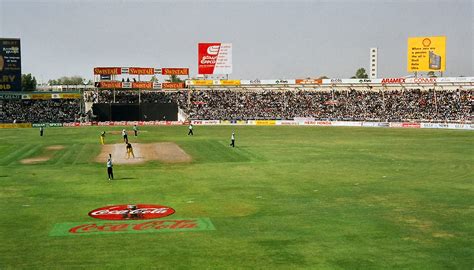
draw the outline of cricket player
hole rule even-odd
[[[126,130],[124,128],[122,131],[122,135],[125,143],[128,143],[128,135]]]
[[[188,126],[189,130],[188,135],[192,135],[193,137],[193,126],[190,122],[189,128]]]
[[[100,136],[100,141],[103,146],[105,143],[105,131],[103,131]]]
[[[113,167],[111,154],[109,154],[109,157],[107,161],[107,165],[108,179],[109,181],[113,180]]]
[[[138,129],[136,125],[133,126],[134,135],[135,137],[138,136]]]
[[[43,136],[44,131],[43,127],[40,127],[40,136]]]
[[[131,144],[127,142],[126,145],[127,160],[128,159],[129,159],[131,155],[134,159],[135,157],[133,151],[132,145]]]
[[[235,147],[235,133],[233,130],[231,137],[231,142],[230,146]]]

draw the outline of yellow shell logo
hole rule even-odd
[[[428,38],[424,38],[426,39],[423,39],[422,43],[424,47],[426,47],[430,46],[431,42],[432,41]]]

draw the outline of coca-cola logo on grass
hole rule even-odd
[[[149,219],[153,219],[165,217],[174,214],[175,210],[167,206],[158,205],[150,204],[126,204],[124,205],[118,205],[108,206],[96,209],[89,212],[88,215],[93,218],[109,220],[130,220]]]

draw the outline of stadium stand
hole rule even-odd
[[[331,89],[323,91],[312,89],[271,90],[263,89],[214,89],[198,89],[171,91],[123,91],[97,90],[84,92],[83,101],[87,103],[119,103],[126,104],[149,103],[172,103],[177,104],[180,110],[191,120],[240,120],[273,119],[290,120],[296,117],[309,117],[318,120],[373,121],[392,121],[460,122],[467,123],[472,123],[474,93],[473,89],[440,90],[426,89],[393,89],[389,91],[350,89]],[[69,122],[90,120],[80,109],[81,99],[19,100],[6,100],[0,100],[0,122],[4,123],[21,122],[39,123],[44,122]]]
[[[459,90],[452,91],[440,90],[434,91],[430,89],[423,91],[419,89],[404,89],[388,91],[362,91],[350,89],[343,91],[339,90],[325,91],[303,90],[292,91],[270,90],[253,90],[249,91],[227,90],[202,90],[165,92],[157,91],[141,92],[140,102],[151,103],[177,103],[190,119],[213,120],[290,119],[297,117],[310,117],[321,120],[381,121],[438,121],[445,122],[454,121],[471,122],[473,114],[473,90]],[[139,99],[137,91],[115,91],[115,103],[137,103]],[[108,103],[113,102],[113,95],[111,91],[105,90],[90,95],[87,101],[92,102],[97,100],[101,103]]]

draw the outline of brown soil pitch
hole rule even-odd
[[[25,164],[34,164],[43,162],[47,161],[53,157],[55,151],[64,149],[64,146],[62,145],[53,145],[45,148],[46,152],[42,155],[30,158],[22,159],[20,162],[20,163]]]
[[[157,160],[166,163],[179,163],[190,162],[192,159],[187,153],[174,143],[170,142],[147,144],[136,143],[132,144],[133,150],[136,158],[127,159],[126,148],[126,144],[115,144],[103,145],[100,153],[95,160],[97,162],[106,163],[109,153],[112,154],[112,159],[114,164],[138,164],[153,160]]]
[[[46,150],[60,150],[64,149],[64,146],[62,145],[54,145],[46,147]]]

